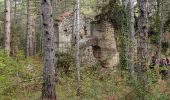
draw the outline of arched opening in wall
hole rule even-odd
[[[100,59],[101,57],[101,47],[97,45],[93,46],[92,45],[93,51],[93,53],[94,57]]]

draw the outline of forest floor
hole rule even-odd
[[[76,72],[75,68],[71,68],[69,72],[66,75],[65,73],[61,71],[58,75],[56,90],[58,100],[136,100],[137,93],[140,92],[137,88],[138,84],[140,84],[139,82],[134,84],[131,84],[128,77],[127,78],[128,74],[126,71],[119,71],[121,70],[113,71],[107,71],[104,69],[102,69],[98,66],[91,66],[83,65],[81,68],[81,96],[79,97],[75,96],[76,94]],[[23,55],[19,54],[16,59],[9,57],[4,56],[4,54],[0,53],[0,73],[0,82],[1,80],[0,89],[0,100],[40,100],[41,94],[42,72],[42,61],[40,57],[36,56],[25,59]],[[150,78],[148,82],[149,91],[146,94],[146,100],[170,100],[170,80],[164,81],[159,79],[156,83],[152,83]],[[2,71],[3,68],[3,73]]]

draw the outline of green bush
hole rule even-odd
[[[160,34],[156,33],[150,36],[150,43],[156,45],[160,44],[159,43],[159,35]]]
[[[73,70],[74,69],[72,69],[75,64],[75,58],[74,54],[75,54],[73,49],[72,48],[68,48],[68,51],[66,52],[57,52],[56,55],[57,60],[56,63],[57,61],[56,69],[59,75],[60,73],[62,75],[63,74],[67,74]]]
[[[167,42],[162,42],[162,53],[164,54],[168,51],[169,45],[169,43]]]
[[[24,94],[27,93],[28,95],[28,91],[34,91],[35,84],[40,84],[40,82],[37,83],[38,80],[39,82],[39,77],[36,76],[40,76],[41,71],[40,66],[41,64],[39,63],[35,64],[33,58],[28,58],[26,59],[23,52],[21,51],[17,53],[15,58],[13,57],[8,57],[4,52],[4,50],[0,50],[0,83],[1,81],[0,88],[0,100],[24,100],[20,97],[27,98],[25,97],[29,98],[29,96]]]

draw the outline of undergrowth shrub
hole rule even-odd
[[[16,57],[8,57],[4,52],[4,50],[0,50],[0,83],[1,81],[0,88],[0,100],[23,100],[22,97],[25,98],[29,98],[28,93],[29,95],[29,91],[34,91],[35,89],[36,84],[40,84],[40,75],[41,71],[40,66],[42,64],[38,63],[34,63],[35,61],[31,57],[26,59],[23,52],[21,51],[19,51],[16,55]],[[24,94],[27,92],[27,95]]]
[[[57,57],[56,62],[57,63],[56,68],[57,74],[63,75],[64,74],[68,75],[68,74],[72,72],[73,68],[74,65],[75,67],[75,54],[74,49],[70,48],[69,47],[67,52],[57,52],[56,55],[56,59]]]

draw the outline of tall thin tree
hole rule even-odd
[[[74,19],[73,26],[74,24],[73,31],[73,35],[75,31],[76,35],[76,61],[77,75],[77,96],[81,95],[80,94],[80,55],[79,44],[80,34],[79,36],[80,30],[80,1],[78,0],[74,0]]]
[[[12,56],[16,56],[16,52],[18,51],[18,39],[17,35],[18,37],[17,30],[17,0],[13,0],[14,2],[14,12],[13,25],[12,23],[13,27],[10,29],[12,29],[11,32],[11,54]]]
[[[31,5],[31,0],[27,0],[27,22],[26,37],[26,56],[32,56],[34,54],[34,50],[33,37],[33,22],[32,24],[33,21]]]
[[[159,37],[160,41],[159,39],[158,52],[158,56],[157,54],[158,59],[160,59],[161,53],[162,44],[163,30],[163,21],[164,17],[163,19],[164,13],[163,15],[163,10],[164,2],[163,4],[164,0],[161,0],[161,6],[160,11],[161,9],[160,14],[160,36]]]
[[[55,82],[55,69],[54,65],[55,61],[54,39],[54,33],[52,11],[52,7],[51,0],[42,0],[41,6],[42,12],[42,16],[43,32],[43,40],[44,46],[43,44],[44,52],[44,63],[43,74],[43,78],[42,95],[42,99],[45,100],[56,100]]]
[[[147,58],[148,43],[147,45],[148,41],[148,0],[139,0],[137,1],[138,5],[139,12],[138,19],[138,41],[137,54],[138,66],[137,70],[138,68],[138,80],[140,81],[141,85],[140,84],[141,89],[139,97],[139,99],[144,100],[145,96],[145,91],[146,82],[145,78],[146,79],[144,74],[146,70],[148,57]]]
[[[10,37],[10,28],[11,24],[10,19],[10,0],[4,0],[5,9],[4,10],[4,15],[5,13],[4,18],[5,16],[4,20],[5,18],[4,22],[4,26],[5,40],[5,50],[8,56],[9,54],[10,56],[10,40],[11,42]]]
[[[135,46],[134,48],[135,44],[134,46],[135,42],[134,44],[135,39],[134,32],[135,34],[134,27],[134,0],[129,0],[129,4],[128,2],[129,8],[128,6],[129,10],[129,26],[128,24],[129,28],[129,42],[130,40],[129,49],[129,53],[130,53],[129,57],[130,59],[129,63],[131,78],[135,77],[134,76],[134,58],[135,48],[134,50]]]

